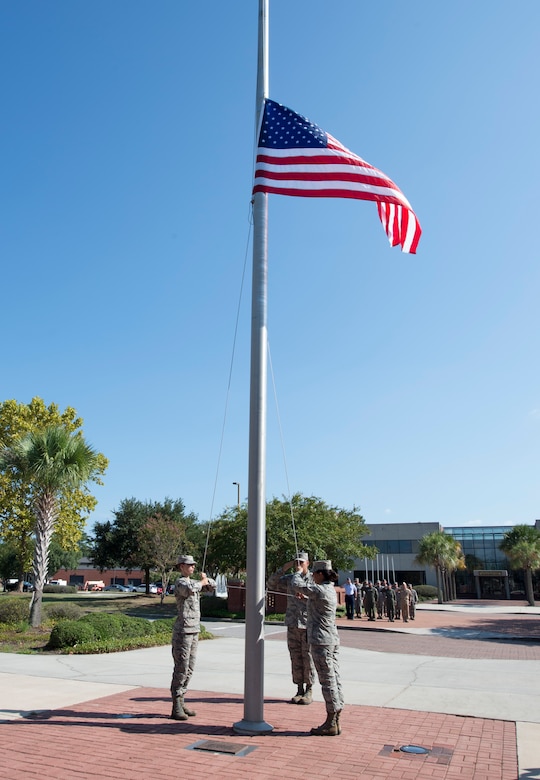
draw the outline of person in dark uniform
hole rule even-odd
[[[378,597],[378,592],[371,581],[369,581],[367,586],[364,590],[364,608],[369,620],[372,621],[376,619],[376,608]]]
[[[387,616],[390,622],[394,622],[395,618],[395,614],[396,600],[395,593],[391,586],[388,583],[384,592],[385,597],[386,611]]]

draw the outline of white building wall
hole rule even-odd
[[[384,549],[384,545],[378,545],[377,542],[390,542],[411,541],[411,553],[387,552],[379,553],[379,571],[377,575],[377,562],[372,562],[367,560],[368,579],[388,578],[387,572],[390,571],[390,579],[393,579],[392,572],[405,571],[416,571],[425,573],[426,584],[436,586],[436,575],[434,569],[422,566],[414,561],[419,549],[418,543],[421,538],[428,534],[441,531],[442,527],[437,523],[419,523],[396,523],[374,524],[368,526],[372,534],[363,537],[362,541],[369,542],[379,549]],[[354,570],[362,572],[360,577],[364,580],[366,563],[365,559],[356,559],[353,566],[353,570],[349,572],[340,572],[340,583],[353,574]]]

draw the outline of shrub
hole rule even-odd
[[[122,614],[118,616],[120,619],[120,626],[119,631],[116,635],[117,638],[134,638],[151,635],[155,633],[153,622],[143,618],[135,617],[131,617]]]
[[[77,586],[69,585],[65,586],[57,585],[45,585],[43,588],[43,593],[77,593],[78,591]]]
[[[204,640],[208,640],[213,639],[215,638],[213,634],[206,629],[204,625],[201,625],[201,631],[200,629],[199,639]]]
[[[153,623],[143,618],[133,617],[122,614],[95,613],[84,616],[81,620],[90,624],[94,630],[97,638],[102,640],[115,639],[135,638],[150,635],[154,632]]]
[[[122,615],[103,613],[86,614],[81,620],[91,626],[97,639],[101,639],[106,640],[121,635],[122,625]]]
[[[53,604],[45,605],[44,610],[45,617],[50,620],[56,621],[63,620],[76,620],[81,617],[84,613],[83,609],[78,604],[62,603],[58,602]]]
[[[0,623],[9,624],[16,624],[29,619],[29,598],[6,596],[0,600]]]
[[[56,649],[68,647],[73,647],[79,644],[90,642],[96,639],[96,634],[92,626],[87,622],[82,619],[78,620],[62,620],[54,627],[51,633],[47,649]]]
[[[166,619],[159,619],[154,621],[150,624],[154,633],[157,634],[172,634],[173,627],[176,619],[174,618],[170,618]]]
[[[228,600],[214,595],[203,595],[200,601],[201,616],[206,617],[215,616],[220,617],[228,613]]]
[[[419,601],[425,601],[435,599],[438,597],[438,591],[435,586],[427,585],[418,585],[414,586],[419,598]]]
[[[174,619],[162,619],[151,622],[142,618],[133,618],[123,615],[98,614],[84,616],[78,620],[62,620],[53,628],[47,649],[59,649],[76,653],[103,653],[167,644],[171,641]],[[213,635],[201,625],[200,639],[212,639]]]

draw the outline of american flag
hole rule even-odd
[[[334,138],[309,120],[276,102],[266,98],[258,145],[253,192],[262,192],[305,197],[337,197],[376,201],[380,219],[392,246],[401,245],[403,252],[415,253],[421,234],[421,227],[408,201],[398,187],[384,174],[350,151]]]

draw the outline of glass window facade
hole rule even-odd
[[[460,544],[464,555],[477,557],[479,563],[478,568],[489,570],[510,569],[509,561],[499,547],[505,533],[513,528],[513,526],[498,526],[496,527],[460,527],[444,528],[445,532],[454,537]]]

